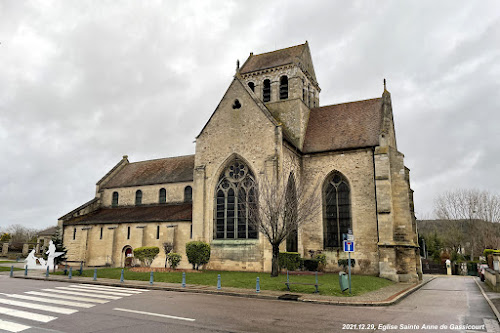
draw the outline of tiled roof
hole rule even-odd
[[[57,227],[58,226],[55,226],[51,227],[39,232],[38,234],[39,238],[41,236],[51,236],[55,235]]]
[[[194,159],[194,155],[186,155],[188,156],[173,157],[160,159],[129,163],[106,183],[102,188],[111,188],[146,185],[181,182],[188,182],[193,180]]]
[[[138,222],[163,222],[186,221],[191,221],[192,217],[192,203],[184,203],[180,204],[153,205],[135,206],[130,206],[107,208],[101,208],[89,214],[77,217],[64,222],[64,225],[78,225],[115,223]]]
[[[314,108],[311,110],[304,143],[303,152],[307,153],[373,146],[379,145],[379,135],[381,131],[382,121],[382,98],[359,101]]]

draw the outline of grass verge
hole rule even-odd
[[[10,271],[11,267],[8,267],[0,266],[0,272],[6,271]],[[24,269],[18,268],[14,268],[14,271],[21,271]]]
[[[259,277],[261,290],[287,291],[285,283],[286,281],[286,275],[281,275],[272,279],[269,273],[239,272],[225,271],[204,271],[200,273],[186,273],[186,283],[190,284],[210,286],[217,286],[217,275],[221,273],[221,282],[222,288],[227,287],[250,289],[255,289],[256,285],[256,278]],[[352,292],[353,296],[359,295],[385,287],[394,283],[393,282],[382,278],[372,276],[352,275]],[[348,292],[342,293],[340,289],[338,274],[333,274],[318,275],[319,290],[321,295],[336,296],[349,296]],[[154,272],[154,282],[182,283],[182,272]],[[104,268],[97,271],[97,278],[120,279],[121,272],[121,268]],[[124,274],[124,280],[134,280],[149,281],[150,277],[150,272],[135,272],[125,269]],[[315,275],[290,275],[290,282],[310,283],[315,284]],[[300,293],[312,293],[315,289],[314,285],[291,285],[291,292]],[[83,270],[82,276],[87,277],[93,277],[94,270]],[[79,276],[78,270],[73,270],[73,276]],[[54,274],[63,274],[63,272],[57,272]]]

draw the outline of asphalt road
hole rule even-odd
[[[442,277],[434,280],[396,305],[387,307],[360,307],[308,304],[297,302],[264,300],[212,295],[159,291],[135,290],[96,286],[86,286],[61,282],[15,279],[0,274],[0,332],[83,332],[267,332],[411,332],[500,332],[496,318],[471,277]],[[468,330],[458,325],[476,325]]]

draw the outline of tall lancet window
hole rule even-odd
[[[271,83],[269,79],[265,79],[263,83],[263,101],[265,102],[269,102],[271,99]]]
[[[236,158],[229,164],[221,174],[215,190],[214,225],[214,239],[256,239],[258,235],[256,228],[249,222],[249,213],[248,206],[256,204],[256,192],[255,177],[247,165],[242,161]]]
[[[286,76],[282,76],[280,79],[280,98],[281,100],[286,99],[288,99],[288,77]]]
[[[344,237],[348,232],[351,227],[351,214],[350,189],[346,179],[340,172],[333,172],[327,179],[325,183],[323,196],[324,200],[324,248],[340,247]]]

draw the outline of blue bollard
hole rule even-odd
[[[316,270],[315,277],[315,284],[318,285],[318,273]]]
[[[217,289],[217,290],[221,290],[221,276],[222,275],[218,274]]]
[[[49,276],[49,266],[47,266],[46,270],[46,274],[45,275],[47,279]]]
[[[69,268],[69,273],[68,278],[71,279],[72,279],[72,267]]]
[[[25,269],[24,275],[27,276],[28,274],[28,267],[26,264]]]
[[[186,286],[186,275],[184,271],[182,274],[182,287],[185,288]]]
[[[67,275],[68,271],[68,265],[65,265],[64,274],[65,275]]]
[[[260,284],[259,277],[257,277],[256,282],[256,293],[260,293]]]
[[[97,268],[95,268],[94,271],[94,275],[93,280],[96,281],[97,279]]]
[[[124,269],[122,269],[121,272],[120,283],[123,283],[124,281]]]
[[[289,274],[287,269],[287,287],[289,284]]]
[[[12,264],[10,272],[10,277],[13,277],[14,266]]]
[[[81,262],[79,271],[79,275],[81,276],[83,271],[83,262]]]
[[[153,271],[151,271],[150,274],[150,281],[149,282],[151,286],[153,283]]]

